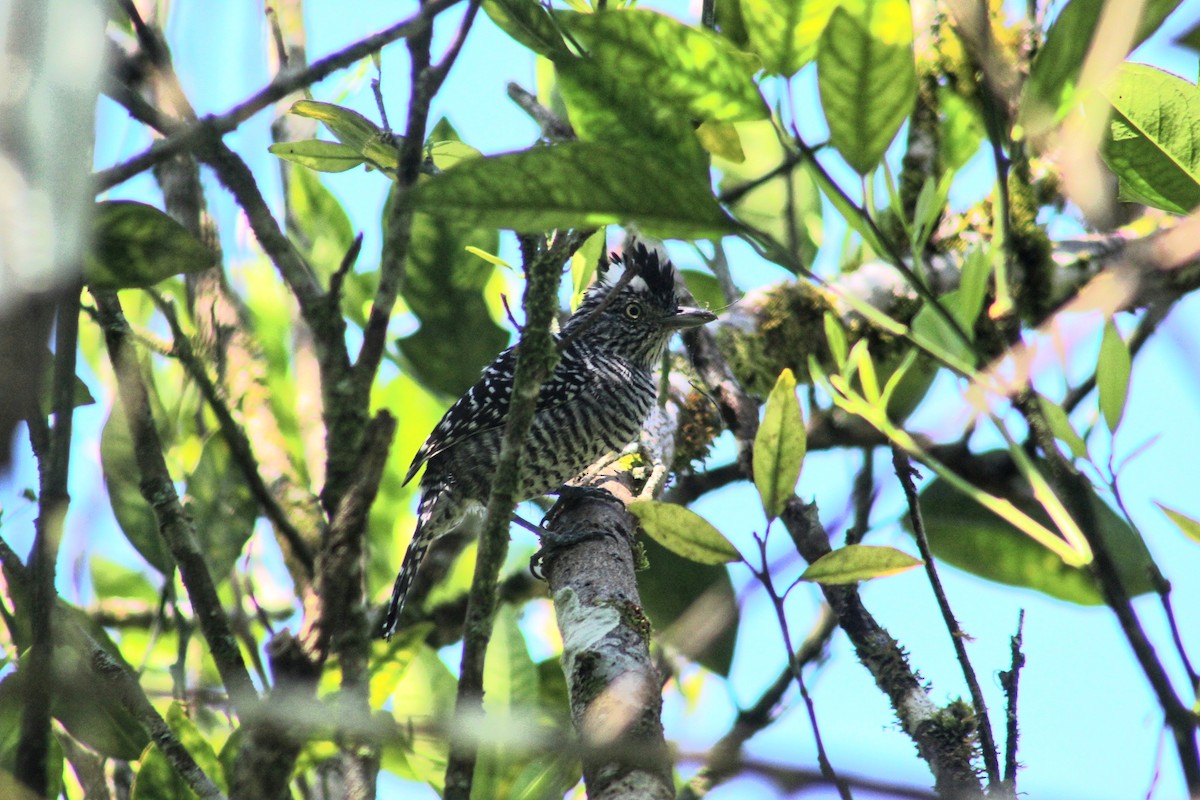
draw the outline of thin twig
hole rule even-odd
[[[979,724],[980,745],[989,784],[993,786],[998,785],[1001,779],[996,747],[984,697],[967,653],[965,643],[966,635],[961,629],[952,611],[936,570],[934,559],[925,531],[913,477],[915,473],[907,454],[897,446],[893,446],[893,464],[904,491],[908,506],[909,517],[920,552],[925,563],[925,570],[939,606],[972,698]]]
[[[151,146],[147,150],[123,163],[96,173],[95,187],[97,192],[104,191],[125,181],[166,159],[195,146],[200,142],[221,137],[234,130],[249,118],[295,91],[315,83],[396,40],[428,32],[436,16],[461,0],[429,0],[416,15],[315,62],[306,69],[288,74],[280,74],[263,89],[222,115],[204,117]]]
[[[759,537],[756,533],[755,538],[758,545],[761,565],[758,569],[747,563],[757,580],[763,585],[773,606],[784,643],[790,674],[798,687],[807,712],[816,745],[818,765],[823,776],[836,787],[842,800],[852,800],[849,786],[840,780],[829,759],[825,749],[814,706],[803,678],[802,664],[798,661],[798,654],[793,646],[784,606],[785,592],[781,595],[775,588],[766,556],[767,536]],[[767,532],[769,536],[770,522]]]
[[[768,726],[777,716],[777,708],[794,680],[794,663],[803,666],[817,659],[824,650],[837,626],[837,621],[828,605],[823,605],[812,630],[770,687],[768,687],[753,705],[740,711],[730,729],[709,751],[705,764],[693,779],[681,789],[677,800],[698,800],[716,786],[735,774],[740,765],[742,748],[751,737]]]
[[[1000,672],[999,679],[1006,696],[1006,731],[1005,762],[1003,784],[1003,795],[1012,798],[1017,798],[1016,780],[1018,765],[1018,740],[1019,736],[1018,713],[1018,696],[1020,672],[1025,663],[1025,657],[1022,650],[1025,613],[1023,608],[1019,614],[1017,630],[1010,640],[1011,662],[1009,670]]]
[[[251,444],[244,429],[237,424],[219,389],[210,377],[204,365],[194,352],[189,338],[182,329],[173,305],[166,301],[158,292],[150,291],[152,298],[166,319],[172,332],[174,344],[172,353],[190,376],[216,416],[219,427],[233,458],[264,513],[288,543],[311,579],[314,569],[313,556],[302,536],[292,523],[264,481]]]

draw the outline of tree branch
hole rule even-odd
[[[263,109],[301,88],[311,85],[369,55],[395,40],[427,33],[438,15],[461,0],[428,0],[416,15],[315,62],[306,69],[291,73],[281,73],[265,88],[224,114],[206,117],[179,130],[130,160],[96,174],[96,192],[103,191],[121,183],[173,155],[194,148],[201,143],[220,138]]]
[[[148,396],[135,355],[129,342],[130,332],[116,293],[94,290],[98,317],[103,328],[109,356],[116,374],[119,399],[129,426],[141,480],[140,487],[143,496],[154,512],[160,533],[176,563],[215,663],[234,707],[240,713],[246,713],[257,702],[257,696],[238,645],[217,595],[213,581],[198,545],[192,520],[181,505],[163,456],[163,446],[151,414]]]

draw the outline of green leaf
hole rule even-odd
[[[1039,407],[1053,436],[1067,444],[1075,458],[1087,458],[1088,454],[1086,442],[1082,438],[1075,430],[1069,419],[1067,412],[1062,406],[1052,402],[1045,397],[1038,395],[1038,401]]]
[[[108,290],[151,286],[173,275],[202,271],[216,265],[215,253],[180,224],[161,211],[147,204],[123,200],[97,202],[92,222],[92,245],[84,263],[84,282],[90,287]]]
[[[170,574],[174,567],[174,562],[159,532],[157,520],[152,509],[142,496],[139,486],[140,474],[124,409],[115,403],[101,434],[100,451],[102,472],[114,515],[124,535],[142,557],[163,575]]]
[[[49,365],[42,373],[41,410],[45,416],[50,416],[53,412],[52,406],[54,401],[53,393],[54,373],[53,365],[54,357],[49,348],[45,349],[42,363]],[[73,385],[72,408],[92,405],[96,402],[86,384],[76,375],[73,379]]]
[[[838,0],[740,0],[740,9],[751,49],[761,57],[766,72],[790,78],[816,55],[818,42],[831,14],[838,4]]]
[[[660,640],[679,649],[687,655],[718,675],[727,676],[732,662],[738,627],[739,610],[728,570],[722,566],[698,563],[675,554],[652,539],[642,539],[641,543],[650,568],[638,572],[638,587],[644,610]]]
[[[823,240],[822,205],[817,182],[809,169],[795,167],[762,182],[765,175],[775,172],[788,156],[773,123],[769,120],[734,123],[745,158],[738,162],[715,155],[712,163],[721,172],[720,189],[723,196],[729,196],[747,184],[758,184],[740,196],[728,206],[736,218],[760,231],[785,247],[803,264],[811,265]]]
[[[1109,430],[1114,433],[1119,425],[1124,412],[1129,386],[1131,367],[1131,356],[1127,346],[1110,318],[1105,326],[1096,370],[1096,380],[1099,397],[1099,404]]]
[[[253,531],[258,512],[258,505],[240,468],[234,464],[228,445],[221,435],[211,435],[204,444],[199,461],[187,479],[187,507],[194,521],[198,542],[214,581],[219,582],[229,577],[232,568]]]
[[[149,604],[158,602],[159,593],[147,578],[144,572],[127,567],[98,555],[93,555],[87,561],[93,589],[98,600],[118,599],[139,601]]]
[[[576,309],[590,284],[604,254],[604,249],[606,245],[606,228],[601,227],[584,242],[571,258],[572,293],[571,304],[572,312]]]
[[[478,380],[480,372],[509,342],[509,333],[492,319],[483,291],[495,272],[495,266],[466,250],[470,246],[487,253],[499,250],[499,233],[493,228],[476,225],[450,217],[418,213],[413,216],[408,252],[407,267],[401,295],[421,324],[417,332],[401,339],[397,343],[412,372],[423,384],[452,397],[458,397]],[[384,208],[385,225],[394,199],[394,191]],[[386,240],[384,250],[392,246]]]
[[[703,272],[695,270],[681,269],[677,271],[683,279],[688,290],[694,297],[700,307],[712,310],[716,313],[728,305],[719,282],[715,276],[708,272]]]
[[[1107,0],[1071,0],[1057,17],[1033,62],[1022,99],[1019,119],[1036,133],[1056,122],[1074,105],[1076,88],[1085,58],[1091,49],[1098,22]],[[1131,46],[1131,50],[1143,42],[1179,4],[1181,0],[1147,0]],[[1123,23],[1133,25],[1133,20],[1123,19]]]
[[[645,232],[664,238],[715,238],[736,230],[733,223],[717,205],[705,175],[662,162],[654,148],[632,143],[621,147],[591,142],[574,142],[470,161],[416,186],[402,201],[411,208],[472,225],[530,231],[636,222]]]
[[[268,151],[284,160],[298,164],[317,171],[334,173],[347,171],[364,163],[364,158],[356,149],[341,143],[314,139],[294,142],[275,143],[268,147]]]
[[[732,123],[707,121],[701,124],[696,128],[696,136],[706,151],[734,163],[743,163],[746,157],[740,141],[736,126]]]
[[[0,677],[0,777],[0,787],[19,786],[13,777],[17,771],[18,754],[22,736],[21,717],[28,702],[28,695],[24,688],[24,676],[18,672]],[[63,773],[64,759],[62,747],[57,736],[48,730],[48,745],[46,769],[46,797],[56,798],[63,795]],[[23,793],[18,790],[14,796],[14,800],[36,800],[32,793]]]
[[[354,231],[349,218],[339,201],[316,174],[308,170],[291,170],[287,184],[289,210],[291,214],[290,238],[323,280],[327,280],[341,264],[354,241]]]
[[[650,500],[639,500],[630,504],[629,509],[638,519],[648,536],[682,557],[702,564],[717,565],[740,560],[740,554],[717,529],[701,516],[683,506]]]
[[[655,12],[635,9],[620,13],[576,14],[561,12],[555,15],[563,26],[585,49],[589,60],[610,76],[617,76],[636,85],[640,93],[694,120],[731,122],[767,118],[769,111],[752,77],[755,65],[720,37],[708,31],[687,26],[675,19]]]
[[[1120,198],[1127,201],[1140,202],[1178,214],[1185,214],[1200,204],[1200,88],[1170,73],[1140,64],[1124,64],[1115,83],[1105,94],[1115,111],[1109,130],[1110,135],[1103,149],[1103,156],[1120,180]]]
[[[552,59],[570,57],[571,53],[563,39],[557,23],[546,8],[533,0],[485,0],[481,7],[493,22],[516,41],[538,54]]]
[[[911,328],[914,338],[933,353],[952,363],[974,364],[975,357],[970,347],[958,334],[946,319],[926,302],[911,323]],[[961,309],[964,304],[960,289],[945,294],[938,298],[939,303],[948,310]]]
[[[629,81],[626,74],[613,74],[591,59],[578,59],[559,64],[556,71],[558,93],[564,103],[570,121],[580,140],[613,143],[639,141],[648,147],[653,146],[660,160],[674,164],[687,171],[701,172],[706,170],[706,162],[700,142],[686,113],[643,93],[642,84]]]
[[[824,330],[826,341],[835,365],[839,372],[844,368],[848,354],[846,334],[839,319],[830,311],[826,311],[824,315]]]
[[[529,654],[525,639],[517,623],[517,615],[512,605],[504,604],[496,611],[484,674],[484,708],[486,713],[494,713],[504,717],[534,707],[538,698],[538,679],[537,670]]]
[[[457,681],[432,648],[423,644],[418,655],[410,662],[392,696],[392,716],[401,727],[411,732],[411,736],[385,738],[381,767],[405,779],[426,783],[440,793],[443,787],[448,756],[449,743],[446,737],[438,733],[436,726],[442,721],[453,718]]]
[[[982,311],[988,288],[988,281],[992,272],[992,261],[985,248],[974,248],[967,256],[963,264],[954,312],[956,318],[965,332],[973,337],[975,325]]]
[[[840,6],[834,11],[821,37],[817,61],[820,98],[829,125],[831,142],[851,166],[864,176],[877,165],[912,108],[916,97],[916,76],[912,45],[912,17],[906,0],[858,0]]]
[[[848,584],[898,574],[924,563],[906,553],[891,547],[851,544],[831,551],[813,562],[801,575],[799,579],[829,585]]]
[[[753,454],[754,480],[768,519],[774,519],[781,514],[789,498],[794,494],[806,449],[806,429],[796,393],[796,380],[789,367],[781,372],[766,402],[764,416],[756,435]]]
[[[1181,531],[1189,538],[1200,544],[1200,521],[1188,516],[1157,501],[1155,503]]]
[[[376,124],[357,112],[334,104],[308,100],[301,100],[294,103],[289,110],[290,113],[322,122],[338,139],[344,145],[361,154],[370,142],[383,139],[386,133]]]
[[[937,559],[991,581],[1028,588],[1056,598],[1084,605],[1098,605],[1104,601],[1088,568],[1068,566],[1059,556],[939,478],[923,489],[919,500],[930,546]],[[1147,576],[1154,564],[1139,534],[1094,493],[1089,498],[1097,532],[1116,559],[1118,574],[1131,597],[1154,589]],[[993,452],[978,455],[982,462],[992,464],[992,484],[980,487],[1007,500],[1040,523],[1053,527],[1050,518],[1021,478],[1008,456]]]

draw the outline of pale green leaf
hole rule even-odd
[[[1099,405],[1107,426],[1114,433],[1119,425],[1124,412],[1128,392],[1131,367],[1131,356],[1127,345],[1121,337],[1113,323],[1110,319],[1105,325],[1096,372],[1096,382],[1099,395]]]
[[[911,12],[907,0],[860,0],[839,6],[833,13],[821,37],[817,61],[820,98],[830,130],[831,142],[853,168],[863,176],[877,165],[912,108],[916,97],[916,74],[913,53],[913,33]]]
[[[1155,505],[1157,505],[1180,530],[1184,534],[1195,542],[1200,543],[1200,522],[1193,518],[1167,506],[1160,502],[1155,501]]]
[[[1110,127],[1110,135],[1103,149],[1104,158],[1119,178],[1121,199],[1146,204],[1178,214],[1185,214],[1200,204],[1200,90],[1193,84],[1167,72],[1141,64],[1124,64],[1116,81],[1106,94],[1115,111]]]
[[[848,584],[897,574],[921,565],[922,561],[892,547],[852,544],[832,551],[813,562],[800,576],[801,580],[811,581],[827,585]]]
[[[649,500],[641,500],[630,504],[629,509],[638,519],[647,535],[671,551],[685,558],[703,564],[717,565],[739,560],[740,556],[738,552],[719,531],[700,515],[680,505]]]
[[[806,431],[799,403],[796,396],[796,380],[791,369],[785,369],[780,374],[766,402],[763,420],[756,435],[753,456],[754,480],[767,517],[772,520],[781,514],[789,498],[793,495],[801,470],[806,448]]]
[[[357,150],[345,144],[316,139],[272,144],[267,150],[273,154],[283,159],[317,171],[334,173],[346,171],[364,163],[364,158]]]
[[[752,50],[762,58],[765,70],[769,73],[790,77],[815,56],[818,42],[833,9],[838,5],[837,0],[740,0],[740,11]]]
[[[1069,419],[1067,412],[1061,405],[1054,403],[1043,396],[1038,395],[1038,401],[1041,412],[1055,438],[1066,443],[1074,456],[1078,458],[1087,458],[1088,454],[1086,442],[1082,438],[1075,430]]]
[[[845,331],[836,315],[827,310],[824,315],[824,330],[827,343],[835,365],[839,371],[843,369],[847,359],[848,347]]]

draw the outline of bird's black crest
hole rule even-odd
[[[676,303],[674,267],[668,259],[660,259],[658,252],[638,242],[623,256],[613,253],[607,270],[601,273],[599,285],[615,286],[622,277],[624,271],[632,270],[635,277],[626,284],[635,290],[649,291],[657,304],[665,308],[674,308]],[[639,277],[645,288],[635,284]]]

